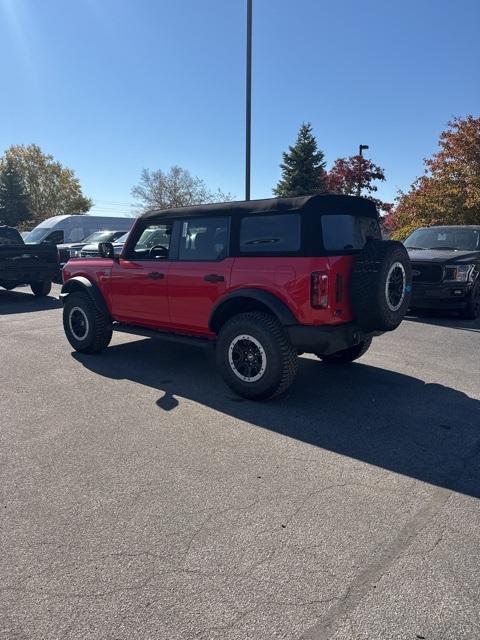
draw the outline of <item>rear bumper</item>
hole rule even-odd
[[[348,349],[375,335],[381,335],[382,332],[368,333],[363,332],[358,326],[352,323],[346,323],[341,325],[331,326],[318,326],[294,325],[285,327],[287,331],[292,345],[299,351],[327,355]]]
[[[465,307],[472,289],[472,283],[450,283],[448,284],[442,283],[437,285],[433,284],[427,285],[414,284],[412,288],[412,294],[410,306],[414,308],[447,309],[461,309]]]
[[[37,282],[54,281],[55,277],[58,272],[57,268],[45,267],[40,266],[39,268],[34,270],[30,269],[5,269],[0,272],[0,281],[19,284],[31,284]]]

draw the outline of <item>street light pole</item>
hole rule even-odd
[[[365,150],[369,149],[369,145],[360,144],[359,147],[359,180],[357,190],[357,196],[361,196],[361,178],[360,174],[361,168],[361,158],[363,158],[363,150]]]
[[[250,200],[251,172],[251,96],[252,74],[252,0],[247,0],[247,32],[246,55],[246,129],[245,152],[245,200]]]

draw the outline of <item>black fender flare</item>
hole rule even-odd
[[[287,305],[275,295],[262,289],[250,288],[242,288],[227,294],[218,301],[213,308],[209,320],[209,328],[216,333],[221,323],[222,317],[224,313],[228,313],[228,309],[240,302],[241,298],[255,301],[266,307],[279,321],[284,326],[298,325],[298,321]]]
[[[60,297],[63,304],[68,294],[78,291],[86,292],[87,294],[101,313],[110,319],[110,314],[107,305],[101,292],[98,287],[87,278],[82,276],[74,276],[65,283],[63,285],[61,290]]]

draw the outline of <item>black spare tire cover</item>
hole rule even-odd
[[[405,315],[410,302],[411,292],[411,266],[409,256],[402,243],[394,241],[368,240],[365,246],[356,259],[353,266],[350,288],[351,301],[354,318],[358,325],[366,331],[389,331],[398,327]]]

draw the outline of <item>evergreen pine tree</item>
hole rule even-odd
[[[30,212],[28,202],[20,177],[13,163],[8,158],[0,167],[0,224],[5,224],[11,226],[16,226],[30,218]]]
[[[324,153],[318,149],[316,140],[312,132],[312,127],[310,123],[303,123],[299,131],[295,145],[289,147],[289,151],[283,153],[283,161],[280,166],[282,170],[282,177],[273,191],[276,196],[283,197],[307,195],[322,193],[327,191]]]

